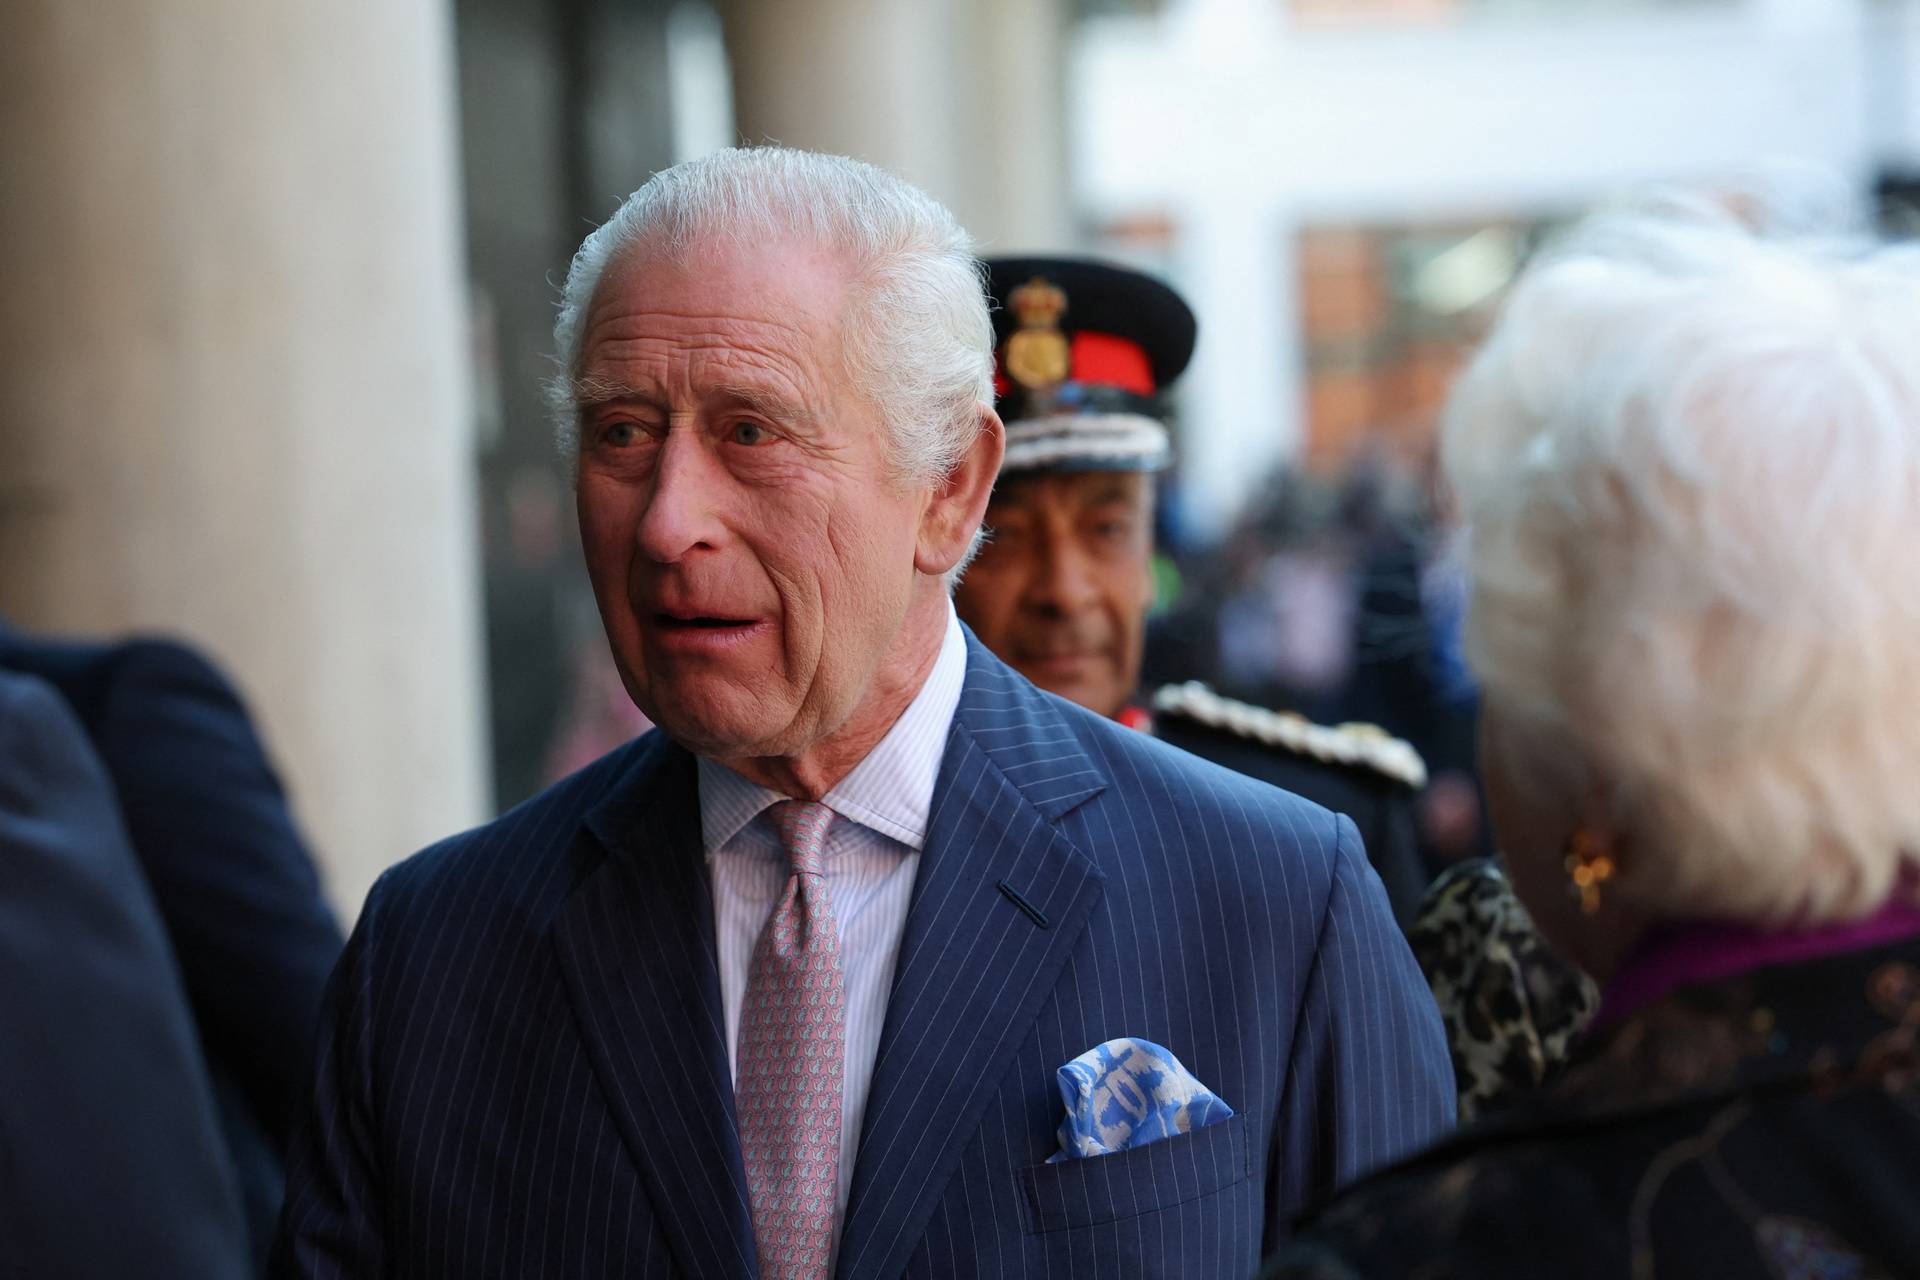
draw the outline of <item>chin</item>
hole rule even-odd
[[[1116,695],[1108,685],[1100,682],[1080,681],[1046,683],[1035,681],[1040,687],[1097,714],[1111,718],[1122,708],[1125,700],[1123,696]]]
[[[791,733],[791,720],[769,715],[766,702],[751,695],[697,703],[683,698],[665,698],[657,708],[641,707],[675,742],[698,755],[713,758],[774,756],[786,754],[783,739]]]

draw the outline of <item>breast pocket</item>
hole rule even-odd
[[[1216,1193],[1248,1178],[1253,1170],[1246,1115],[1238,1114],[1205,1128],[1104,1156],[1086,1157],[1030,1167],[1022,1172],[1030,1233],[1044,1233],[1104,1224],[1184,1204]]]

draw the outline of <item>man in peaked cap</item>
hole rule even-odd
[[[1148,609],[1152,602],[1153,476],[1170,463],[1171,447],[1162,395],[1188,364],[1198,330],[1192,311],[1170,287],[1140,272],[1085,258],[993,258],[986,263],[995,310],[997,407],[1007,427],[1005,456],[986,516],[991,537],[957,589],[957,611],[987,646],[1037,685],[1102,714],[1142,728],[1192,753],[1312,800],[1354,819],[1401,923],[1409,921],[1425,887],[1412,803],[1426,770],[1411,746],[1371,726],[1322,727],[1296,716],[1222,698],[1199,684],[1167,685],[1141,704],[1137,699]]]

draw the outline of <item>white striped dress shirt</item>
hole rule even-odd
[[[912,702],[873,750],[821,800],[836,814],[825,839],[825,878],[839,926],[845,997],[844,1089],[835,1229],[836,1248],[848,1198],[865,1105],[939,768],[965,677],[965,641],[952,606],[936,664]],[[737,1080],[737,1038],[753,947],[791,872],[765,808],[785,797],[703,757],[698,763],[700,813],[715,914],[717,957],[730,1066]]]

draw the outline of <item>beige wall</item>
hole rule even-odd
[[[8,184],[0,224],[0,611],[29,626],[96,632],[157,628],[199,640],[229,666],[250,697],[342,908],[351,913],[380,867],[484,813],[465,326],[454,165],[450,13],[437,0],[332,0],[315,6],[239,0],[21,0],[0,43],[0,155]]]

